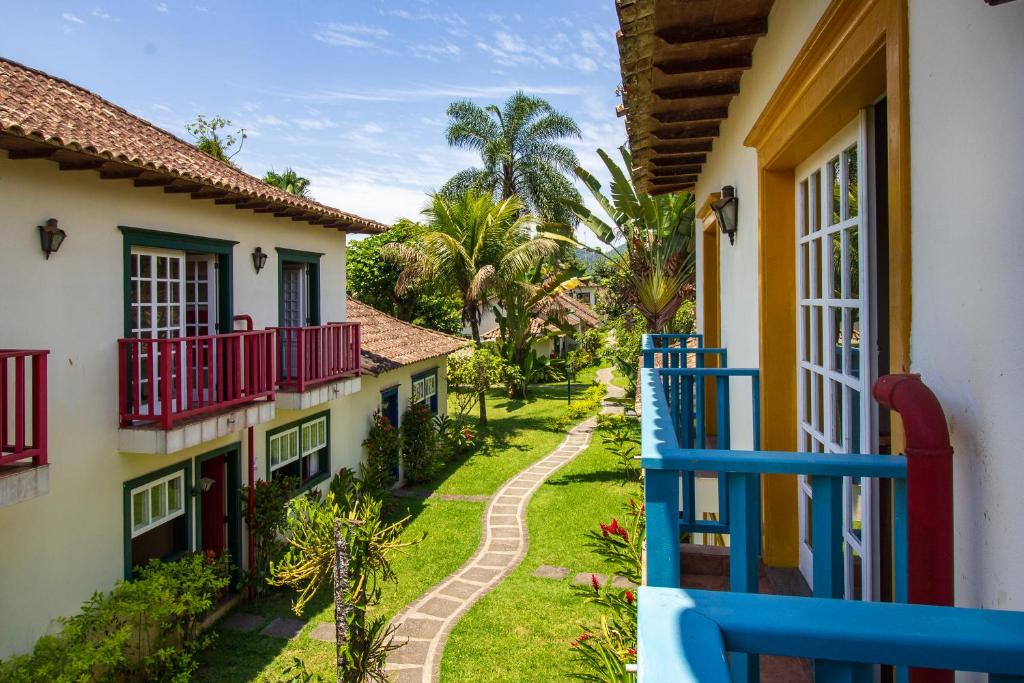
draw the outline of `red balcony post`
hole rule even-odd
[[[159,366],[159,375],[160,409],[159,413],[162,429],[170,429],[172,422],[172,389],[171,376],[172,368],[170,350],[170,342],[161,340],[157,343]]]
[[[305,351],[306,341],[305,328],[295,328],[294,332],[296,336],[296,358],[295,378],[297,385],[297,389],[300,393],[305,391],[305,379],[307,367],[306,368]]]
[[[17,453],[23,451],[25,447],[25,376],[24,355],[19,355],[14,357],[15,365],[15,429],[14,452]]]
[[[47,382],[47,363],[46,352],[40,352],[33,355],[33,396],[34,400],[33,413],[33,445],[37,453],[33,461],[36,466],[41,466],[47,464],[48,454],[48,434],[47,413],[48,405]]]

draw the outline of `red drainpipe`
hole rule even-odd
[[[919,374],[895,374],[879,378],[873,386],[873,396],[883,406],[899,414],[903,424],[906,442],[905,455],[907,459],[908,599],[909,603],[953,606],[954,602],[953,503],[952,449],[946,419],[936,395],[922,382]],[[910,672],[912,683],[953,682],[953,672],[921,669],[915,669]]]
[[[255,477],[254,428],[250,426],[247,431],[247,448],[249,477],[248,498],[248,519],[252,520],[254,515],[255,503],[255,485],[256,481]],[[255,566],[255,559],[254,538],[251,524],[247,524],[248,548],[248,567],[250,572],[254,570]]]

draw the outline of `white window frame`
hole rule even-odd
[[[437,372],[419,377],[412,382],[412,390],[411,403],[414,405],[422,403],[427,404],[430,399],[437,395]],[[419,385],[419,397],[417,397],[417,385]]]
[[[187,513],[187,503],[188,492],[185,479],[185,469],[181,469],[170,474],[134,488],[129,492],[131,531],[131,539],[136,538]],[[161,486],[164,490],[163,497],[165,514],[154,521],[151,516],[151,501],[152,491]],[[180,498],[180,508],[174,511],[168,510],[168,492],[170,488],[169,483],[174,480],[181,481]],[[136,494],[146,492],[145,502],[147,522],[139,528],[135,527]]]
[[[300,461],[300,480],[302,469],[301,461],[307,458],[317,457],[317,468],[315,473],[311,473],[304,481],[300,481],[300,486],[324,473],[325,468],[329,468],[329,450],[330,440],[328,415],[320,415],[313,418],[302,421],[287,429],[270,436],[268,442],[268,459],[269,467],[268,478],[272,480],[275,472],[297,461]],[[273,443],[282,441],[286,438],[294,437],[296,446],[295,454],[275,464],[273,462]],[[306,445],[304,438],[309,431],[315,429],[319,424],[323,424],[323,440]],[[319,457],[320,450],[328,448],[328,462],[324,463]]]

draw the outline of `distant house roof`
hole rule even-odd
[[[531,334],[539,334],[545,332],[554,334],[559,332],[559,328],[549,321],[553,309],[559,309],[565,313],[568,322],[573,325],[581,325],[586,328],[596,327],[600,319],[589,306],[565,293],[559,293],[549,299],[544,300],[537,308],[535,315],[531,318],[529,330]],[[500,327],[495,327],[481,337],[485,340],[494,340],[501,337]]]
[[[386,225],[281,190],[202,152],[192,145],[93,93],[66,81],[0,57],[0,149],[7,149],[11,159],[48,159],[58,162],[62,170],[96,170],[103,179],[132,179],[137,187],[164,187],[165,192],[188,194],[194,199],[211,199],[218,203],[349,232],[378,233],[387,229]]]
[[[348,297],[348,320],[361,324],[361,336],[362,370],[376,375],[422,361],[447,355],[470,344],[468,339],[439,332],[401,321],[374,308]]]

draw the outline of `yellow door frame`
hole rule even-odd
[[[890,372],[907,372],[910,364],[911,269],[910,248],[910,150],[906,0],[832,0],[745,140],[745,144],[757,150],[759,173],[759,313],[762,439],[764,449],[793,451],[796,447],[796,397],[795,166],[854,118],[859,110],[886,95],[888,122],[889,273],[889,280]],[[797,496],[795,476],[771,475],[763,477],[764,560],[767,565],[795,567],[798,561]],[[897,416],[893,415],[893,452],[902,451],[902,432]]]
[[[701,259],[702,271],[701,294],[703,347],[708,348],[718,348],[722,346],[721,327],[721,312],[720,231],[718,221],[710,204],[721,198],[718,192],[710,193],[697,214],[702,224],[702,242]],[[716,386],[714,382],[705,383],[706,400],[705,421],[705,434],[717,436],[717,401]],[[705,360],[707,367],[718,367],[718,356],[707,356]]]

